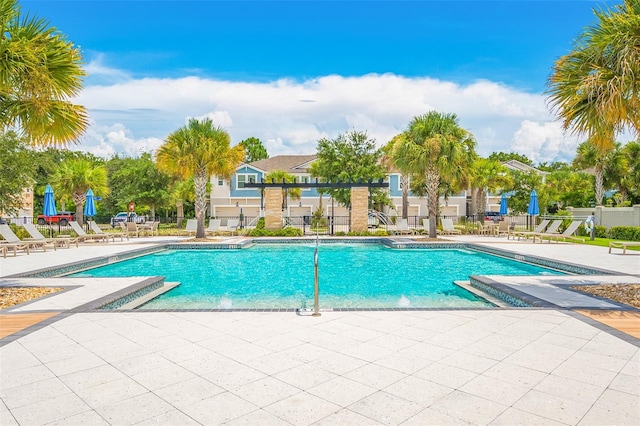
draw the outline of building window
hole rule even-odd
[[[398,179],[398,191],[402,191],[403,176],[400,174],[397,175]],[[409,186],[410,182],[410,177],[411,176],[407,175],[407,183]]]
[[[224,179],[222,177],[218,176],[217,179],[217,185],[220,186],[224,186]]]
[[[255,182],[257,178],[257,174],[237,174],[237,189],[244,189],[245,187],[245,183],[251,182],[251,183]]]

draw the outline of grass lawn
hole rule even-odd
[[[585,237],[585,243],[591,245],[606,247],[609,247],[609,242],[612,241],[620,241],[618,240],[614,240],[607,238],[597,238],[593,241],[590,240],[589,237]],[[627,247],[627,250],[633,250],[640,251],[640,247],[636,246],[637,247]]]

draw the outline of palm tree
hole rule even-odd
[[[590,139],[584,142],[577,147],[577,154],[574,160],[574,166],[586,169],[592,168],[595,179],[595,193],[596,205],[602,205],[605,191],[605,186],[615,180],[615,175],[620,174],[619,169],[624,168],[626,161],[621,152],[620,143],[615,143],[611,148],[604,150],[599,148],[594,141]]]
[[[40,146],[63,146],[76,139],[84,132],[88,125],[88,118],[86,110],[83,106],[72,104],[69,100],[78,95],[82,88],[82,78],[86,75],[81,67],[82,59],[79,49],[46,21],[29,16],[21,16],[17,0],[0,0],[0,130],[19,128],[30,143]]]
[[[157,162],[160,169],[185,179],[193,176],[195,188],[195,213],[197,221],[196,238],[205,238],[205,231],[204,222],[206,206],[206,185],[211,175],[216,175],[228,178],[242,161],[245,155],[244,148],[240,145],[230,147],[230,136],[223,128],[214,125],[211,119],[206,118],[201,120],[195,119],[190,119],[187,125],[171,133],[157,152]]]
[[[627,127],[637,134],[640,129],[640,48],[640,4],[637,0],[624,0],[624,3],[607,10],[594,11],[598,21],[598,25],[587,27],[576,41],[574,50],[556,61],[548,81],[548,100],[551,108],[555,110],[562,120],[564,128],[572,130],[575,134],[585,134],[596,146],[603,148],[612,146],[616,133]]]
[[[482,158],[478,158],[473,164],[471,170],[471,184],[473,188],[477,189],[476,205],[477,213],[483,215],[486,210],[486,201],[487,193],[492,193],[510,186],[512,182],[507,169],[501,162],[494,160]]]
[[[104,196],[109,194],[107,171],[105,165],[98,165],[86,159],[78,158],[72,158],[62,162],[50,180],[57,194],[62,198],[72,198],[76,207],[76,221],[81,224],[83,223],[83,208],[86,198],[86,192],[91,188],[96,195]]]
[[[273,170],[265,176],[265,179],[268,183],[275,179],[275,182],[281,182],[294,183],[295,177],[283,170]],[[282,206],[283,210],[286,209],[287,203],[287,197],[293,200],[300,200],[302,193],[301,188],[287,188],[289,189],[282,188],[283,196],[283,204]]]
[[[394,150],[399,141],[403,138],[401,134],[393,137],[382,149],[382,153],[381,162],[390,174],[394,169],[399,167],[395,163],[393,155]],[[410,185],[409,174],[402,172],[400,179],[400,185],[402,192],[402,216],[404,219],[408,219],[408,207],[409,205],[408,200]]]
[[[403,172],[423,175],[425,180],[425,191],[428,200],[429,222],[429,237],[436,238],[436,219],[439,209],[439,198],[441,194],[441,181],[452,182],[463,180],[466,171],[476,158],[474,138],[470,133],[459,126],[456,114],[444,114],[433,111],[423,115],[414,117],[406,131],[400,136],[393,153],[394,162]]]

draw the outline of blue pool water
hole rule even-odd
[[[258,245],[248,249],[234,250],[169,250],[97,268],[72,275],[104,277],[158,275],[165,276],[167,281],[180,281],[181,285],[146,304],[143,308],[160,309],[234,308],[297,308],[312,307],[314,278],[313,263],[314,246],[298,244]],[[398,250],[370,244],[353,245],[329,244],[320,246],[319,259],[320,306],[328,308],[349,307],[476,307],[489,306],[486,302],[453,284],[453,280],[468,280],[470,275],[522,275],[555,274],[559,272],[474,251],[455,249],[414,249]]]

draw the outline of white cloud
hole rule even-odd
[[[82,143],[85,150],[97,153],[121,152],[132,153],[156,148],[169,133],[184,125],[188,117],[211,117],[215,123],[228,129],[234,143],[253,136],[262,139],[270,155],[314,153],[318,138],[336,136],[352,129],[365,130],[382,145],[405,128],[413,117],[433,110],[457,113],[461,124],[477,137],[479,154],[487,155],[494,151],[517,151],[540,161],[572,158],[575,140],[563,134],[545,106],[543,95],[528,93],[497,83],[484,80],[465,85],[428,78],[411,78],[388,74],[372,74],[357,77],[327,76],[301,81],[284,79],[268,82],[238,82],[190,77],[175,79],[130,79],[107,85],[85,87],[78,101],[87,106],[95,124]]]

